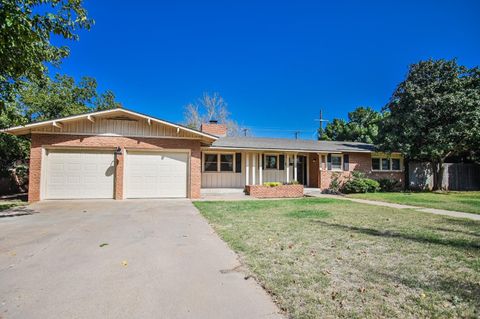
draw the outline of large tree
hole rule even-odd
[[[184,124],[188,127],[199,130],[202,123],[207,123],[211,120],[215,120],[223,124],[227,124],[227,134],[230,136],[236,136],[240,134],[239,124],[230,118],[230,113],[228,110],[228,105],[221,95],[217,93],[210,94],[205,92],[202,97],[197,100],[196,102],[187,104],[184,111]]]
[[[456,60],[441,60],[426,60],[411,65],[405,80],[399,84],[386,107],[391,114],[382,121],[379,145],[381,149],[388,152],[399,151],[403,153],[406,158],[414,160],[431,161],[434,165],[434,189],[440,189],[443,176],[443,163],[447,157],[461,154],[478,152],[480,145],[480,71],[478,67],[468,68],[457,64]]]
[[[342,119],[335,118],[332,122],[328,123],[323,131],[319,130],[318,137],[321,140],[348,141],[371,143],[375,143],[378,135],[378,127],[379,123],[385,115],[384,113],[378,112],[370,107],[358,107],[353,111],[348,113],[348,122]]]
[[[62,59],[69,55],[69,49],[65,46],[57,46],[51,43],[51,37],[55,36],[70,40],[78,40],[78,29],[89,29],[94,22],[87,17],[87,13],[82,4],[82,0],[0,0],[0,111],[6,109],[6,102],[14,99],[17,87],[26,81],[33,82],[46,79],[48,70],[46,64],[59,65]]]
[[[67,75],[57,75],[52,79],[47,79],[41,83],[31,82],[25,84],[19,91],[17,101],[17,105],[29,122],[35,121],[46,120],[93,111],[113,108],[122,106],[119,102],[115,101],[115,95],[110,91],[106,91],[102,93],[97,93],[97,83],[95,79],[90,77],[83,77],[77,84],[74,78]]]

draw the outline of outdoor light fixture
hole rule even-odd
[[[122,155],[122,151],[121,147],[118,147],[116,148],[114,153],[116,154],[114,155]]]

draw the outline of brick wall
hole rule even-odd
[[[181,139],[141,138],[119,137],[67,135],[43,134],[32,134],[32,144],[30,154],[29,193],[29,202],[40,201],[40,179],[41,173],[42,147],[47,146],[82,147],[95,149],[93,148],[98,147],[111,148],[122,147],[122,155],[116,155],[115,188],[115,199],[123,199],[123,168],[125,148],[130,150],[137,149],[153,149],[157,150],[168,149],[187,149],[191,150],[189,180],[189,188],[188,197],[193,198],[200,198],[201,174],[200,140]]]
[[[226,124],[208,123],[202,123],[201,126],[201,131],[203,132],[217,136],[226,136],[227,134],[227,128]]]
[[[303,193],[304,189],[303,185],[295,184],[296,185],[281,185],[273,187],[261,185],[247,185],[245,188],[246,194],[258,198],[292,198],[303,197],[304,195]]]
[[[398,180],[403,188],[404,180],[404,172],[390,172],[386,171],[384,172],[371,170],[371,153],[344,153],[349,155],[349,171],[332,171],[326,170],[326,163],[323,163],[322,167],[323,169],[320,173],[320,179],[319,184],[321,189],[328,189],[332,180],[334,174],[339,176],[339,180],[342,184],[351,177],[353,171],[358,171],[364,173],[366,177],[378,180],[384,178],[394,179]]]

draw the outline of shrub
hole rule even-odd
[[[376,181],[372,179],[360,177],[353,177],[353,178],[347,181],[344,185],[342,189],[343,193],[360,193],[375,192],[379,190],[379,183]]]
[[[276,187],[282,185],[282,183],[278,182],[266,182],[262,185],[270,187]]]
[[[334,192],[339,192],[341,186],[339,178],[341,176],[337,173],[333,173],[332,176],[331,181],[329,187],[329,189],[333,191]]]
[[[398,180],[392,179],[384,178],[378,180],[381,192],[391,192],[395,190],[400,186],[400,182]]]

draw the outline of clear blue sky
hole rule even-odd
[[[85,0],[85,6],[96,23],[89,32],[81,32],[80,42],[70,43],[71,56],[65,60],[59,72],[69,74],[79,78],[84,75],[93,76],[98,80],[101,89],[112,89],[125,107],[176,122],[182,122],[183,106],[207,92],[219,92],[227,101],[233,118],[243,125],[255,128],[278,128],[311,131],[300,136],[310,139],[317,124],[314,120],[322,107],[326,118],[344,117],[357,106],[371,106],[378,110],[387,102],[397,84],[404,78],[408,65],[422,59],[433,58],[458,58],[459,63],[472,67],[480,64],[480,1],[217,1],[108,1]],[[256,130],[255,135],[292,136],[292,133]]]

